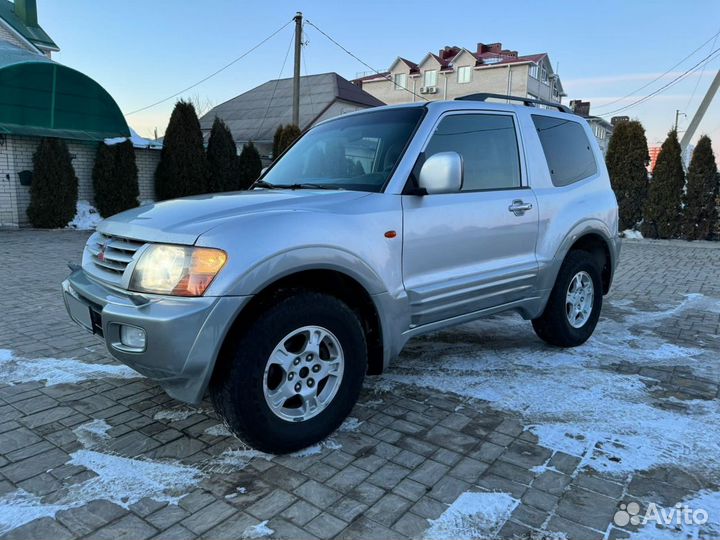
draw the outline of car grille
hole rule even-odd
[[[121,284],[125,270],[132,260],[137,250],[143,246],[146,242],[116,236],[112,236],[101,233],[95,233],[89,240],[86,247],[90,256],[91,268],[86,268],[94,275],[103,280],[117,285]]]

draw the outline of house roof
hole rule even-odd
[[[33,53],[0,40],[0,134],[11,134],[35,136],[45,136],[84,140],[102,140],[109,137],[121,136],[126,137],[130,135],[125,119],[112,97],[96,82],[82,73],[57,63],[39,54]]]
[[[488,51],[482,52],[474,52],[468,49],[461,47],[451,47],[445,49],[456,50],[458,51],[451,56],[444,57],[429,51],[418,64],[416,64],[400,56],[393,65],[393,67],[398,60],[402,61],[410,67],[410,74],[419,74],[419,66],[422,66],[429,58],[433,58],[439,63],[441,71],[451,71],[455,68],[454,63],[455,59],[466,52],[473,56],[476,60],[475,67],[492,66],[500,66],[509,64],[520,63],[533,62],[537,63],[547,57],[547,53],[541,53],[529,55],[519,56],[515,53],[509,55],[510,51],[492,52]],[[387,79],[390,72],[387,71],[376,74],[372,74],[352,80],[352,82],[361,86],[363,82]]]
[[[28,26],[15,12],[15,3],[8,0],[0,0],[0,19],[4,20],[7,24],[29,42],[38,47],[58,51],[59,47],[39,25]]]
[[[287,78],[269,81],[227,101],[213,108],[200,118],[200,122],[202,130],[210,130],[215,117],[221,118],[229,127],[236,141],[271,141],[278,125],[292,123],[293,78]],[[327,73],[300,77],[300,128],[304,129],[309,126],[336,100],[368,107],[384,105],[384,103],[336,73]]]

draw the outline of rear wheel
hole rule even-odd
[[[591,336],[597,324],[602,306],[602,284],[600,270],[593,255],[587,252],[579,250],[570,252],[563,263],[543,314],[532,322],[536,334],[547,343],[562,347],[574,347],[582,344]]]
[[[252,324],[235,337],[230,354],[214,376],[211,386],[211,396],[216,410],[227,422],[233,432],[256,449],[276,453],[292,452],[318,442],[334,431],[348,415],[358,398],[367,365],[367,349],[363,330],[357,315],[344,303],[331,295],[300,291],[264,311]]]

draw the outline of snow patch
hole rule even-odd
[[[0,497],[0,536],[11,530],[37,519],[48,517],[54,518],[56,513],[67,508],[66,506],[55,504],[42,504],[40,498],[22,489]]]
[[[642,239],[644,238],[641,232],[631,229],[625,229],[621,234],[621,236],[627,239]]]
[[[217,425],[211,426],[204,430],[205,434],[212,436],[224,437],[233,436],[229,429],[223,424],[215,424]]]
[[[267,526],[268,521],[266,520],[256,525],[247,528],[241,533],[240,538],[245,539],[252,539],[266,537],[272,535],[275,531]]]
[[[76,206],[76,216],[70,221],[66,227],[67,229],[88,230],[94,230],[103,219],[98,212],[96,208],[87,201],[82,200],[78,200]]]
[[[348,417],[341,425],[338,430],[342,432],[355,432],[363,423],[363,421],[359,421],[356,417]]]
[[[411,342],[403,355],[379,381],[387,391],[397,384],[412,384],[490,402],[495,407],[522,415],[529,430],[538,436],[540,445],[581,457],[584,465],[608,473],[624,473],[678,463],[720,481],[720,449],[715,431],[706,429],[708,425],[720,425],[720,404],[716,401],[684,401],[689,410],[680,412],[656,407],[658,399],[652,397],[642,376],[617,373],[612,367],[620,361],[628,361],[637,366],[665,366],[688,365],[697,373],[717,373],[716,354],[697,348],[676,346],[657,336],[653,330],[671,318],[690,310],[720,311],[720,301],[697,294],[689,295],[678,305],[665,310],[650,312],[635,310],[623,303],[617,321],[608,318],[600,321],[593,337],[584,345],[573,349],[561,350],[548,347],[537,339],[528,323],[515,316],[505,316],[482,320]]]
[[[73,431],[79,443],[85,448],[91,448],[97,446],[103,442],[111,439],[107,432],[111,427],[104,419],[96,419],[92,421],[81,425],[74,429]]]
[[[106,499],[127,509],[133,504],[145,497],[158,501],[176,504],[183,495],[201,479],[203,473],[196,468],[175,463],[168,463],[128,458],[106,454],[90,450],[80,450],[71,454],[70,464],[82,466],[96,473],[96,477],[71,487],[67,498],[72,501],[82,501],[83,505],[95,499]]]
[[[196,414],[204,414],[208,411],[204,409],[189,409],[179,409],[163,410],[154,414],[153,419],[158,420],[182,421]]]
[[[290,454],[289,455],[296,458],[301,458],[308,457],[320,454],[326,449],[331,451],[341,449],[343,446],[332,438],[328,438],[319,443]],[[338,429],[342,430],[342,426]]]
[[[645,540],[650,538],[660,540],[682,540],[702,538],[720,538],[720,492],[704,490],[699,492],[694,496],[685,499],[680,503],[691,511],[704,510],[707,514],[708,521],[702,525],[696,524],[674,523],[670,526],[660,526],[653,522],[645,523],[639,530],[630,532],[630,539]],[[677,511],[677,508],[663,508],[658,506],[658,511],[667,515],[673,510]]]
[[[35,381],[45,381],[45,386],[51,386],[61,384],[73,384],[92,379],[107,378],[119,378],[126,379],[143,377],[139,373],[124,365],[89,364],[68,358],[64,359],[46,358],[31,360],[15,357],[11,351],[2,349],[0,353],[0,384],[6,384],[11,385]]]
[[[484,493],[464,492],[443,513],[437,520],[429,520],[430,525],[424,536],[425,540],[458,540],[484,538],[494,538],[520,502],[506,493]]]

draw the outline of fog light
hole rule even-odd
[[[120,340],[122,345],[130,348],[144,350],[146,346],[146,334],[145,330],[137,327],[125,325],[120,325]]]

